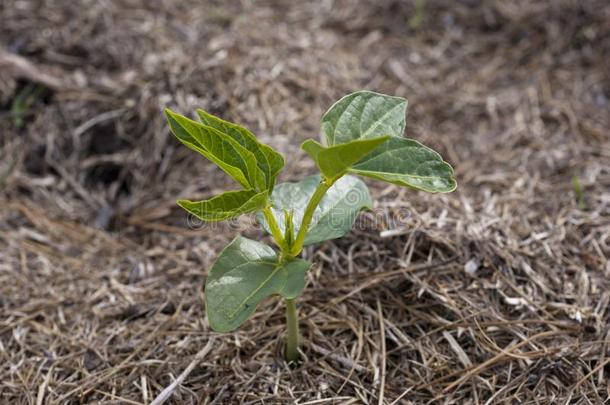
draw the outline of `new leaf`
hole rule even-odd
[[[310,156],[316,163],[321,172],[325,177],[334,181],[347,172],[349,168],[359,161],[365,156],[391,137],[382,137],[367,139],[360,139],[341,144],[325,147],[315,141],[310,139],[305,141],[301,146]]]
[[[229,136],[214,128],[192,120],[166,109],[166,115],[172,131],[177,138],[187,147],[198,152],[213,162],[242,185],[246,189],[257,189],[264,190],[266,181],[264,173],[259,169],[255,155]]]
[[[377,148],[352,167],[348,172],[395,184],[433,193],[444,193],[452,191],[457,187],[452,167],[444,161],[438,153],[416,141],[404,138],[392,138]]]
[[[208,126],[216,129],[229,136],[254,155],[258,166],[265,175],[266,189],[272,191],[277,177],[284,165],[284,157],[270,147],[258,141],[256,137],[247,129],[236,124],[221,119],[208,113],[198,108],[197,113],[202,123]]]
[[[166,114],[172,131],[180,141],[188,147],[200,153],[215,163],[247,189],[272,190],[278,174],[284,165],[284,158],[270,147],[259,142],[253,134],[245,128],[221,119],[202,110],[196,110],[201,122],[194,121],[166,109]]]
[[[233,218],[243,214],[259,211],[265,207],[268,195],[266,191],[258,193],[253,190],[242,190],[227,192],[208,200],[200,201],[179,200],[178,205],[195,216],[204,221],[211,222],[221,221]]]
[[[405,127],[405,119],[407,104],[407,100],[400,97],[389,96],[369,91],[360,91],[345,96],[335,103],[322,117],[322,128],[325,134],[328,146],[340,144],[359,139],[364,139],[385,136],[402,137]]]
[[[395,184],[429,192],[450,192],[456,188],[453,169],[442,158],[438,153],[416,141],[402,137],[405,126],[405,115],[408,100],[367,91],[360,91],[344,97],[332,106],[322,118],[322,128],[329,146],[325,147],[312,140],[305,141],[302,147],[314,160],[324,175],[328,178],[334,179],[345,173],[356,174]]]

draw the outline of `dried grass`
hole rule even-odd
[[[227,178],[170,138],[159,110],[168,105],[184,113],[200,107],[250,126],[265,141],[291,156],[284,181],[314,170],[297,148],[302,139],[317,135],[319,117],[332,101],[351,90],[366,88],[406,96],[410,102],[407,134],[440,150],[456,168],[460,189],[451,195],[426,195],[370,182],[378,202],[376,216],[365,214],[349,237],[305,252],[316,263],[300,301],[304,364],[292,370],[281,360],[284,326],[282,302],[270,298],[240,331],[215,338],[212,349],[171,396],[172,403],[300,403],[304,404],[409,403],[602,403],[609,398],[610,206],[610,8],[605,1],[427,1],[418,27],[413,1],[363,2],[224,2],[116,0],[112,2],[83,0],[77,8],[72,1],[0,3],[0,53],[20,56],[0,71],[0,403],[148,403],[178,376],[212,337],[203,311],[201,286],[218,250],[238,232],[230,224],[191,230],[174,201],[177,197],[209,196],[227,187]],[[27,97],[37,81],[49,86]],[[574,193],[573,177],[578,178],[583,194]],[[253,228],[245,234],[259,238],[261,231]]]

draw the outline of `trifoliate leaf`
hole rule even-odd
[[[322,117],[322,127],[328,146],[345,143],[353,140],[373,138],[384,136],[402,137],[405,129],[405,119],[407,104],[407,100],[400,97],[389,96],[369,91],[358,91],[342,98],[333,105]]]
[[[254,154],[258,166],[265,175],[266,189],[272,191],[277,176],[284,165],[284,157],[267,145],[260,142],[248,129],[233,123],[229,122],[210,114],[204,110],[198,109],[197,113],[202,123],[208,126],[216,129],[229,136],[250,152]]]
[[[247,189],[257,189],[261,191],[267,189],[265,175],[262,170],[258,167],[255,155],[229,136],[214,128],[192,120],[166,109],[165,113],[173,133],[184,145],[198,152],[213,162]]]

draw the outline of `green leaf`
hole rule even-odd
[[[206,304],[209,322],[213,330],[220,332],[228,332],[236,329],[252,315],[261,300],[271,295],[279,295],[288,299],[293,299],[301,292],[305,284],[305,274],[311,264],[303,259],[294,259],[283,264],[279,264],[276,254],[269,246],[243,237],[237,237],[222,251],[212,268],[206,282],[205,293]]]
[[[328,147],[324,147],[315,141],[310,139],[305,141],[301,146],[313,159],[324,176],[333,180],[341,176],[346,173],[348,169],[377,147],[389,139],[391,137],[386,136],[376,138],[355,140],[349,142]]]
[[[202,123],[219,131],[229,136],[250,152],[254,154],[258,166],[265,175],[266,187],[267,190],[272,190],[274,186],[277,176],[284,165],[284,157],[267,145],[263,144],[247,129],[236,124],[229,122],[210,114],[204,110],[198,109],[197,113]]]
[[[303,147],[317,163],[323,174],[327,177],[339,176],[343,171],[384,181],[395,184],[429,192],[450,192],[456,188],[453,169],[444,161],[438,153],[414,140],[403,138],[407,100],[368,91],[360,91],[344,97],[332,106],[322,118],[322,127],[329,147],[325,148],[313,141],[306,141]],[[374,140],[385,136],[385,140],[375,146]],[[359,144],[366,141],[370,143]]]
[[[213,162],[247,189],[253,189],[266,190],[266,185],[265,173],[258,167],[255,155],[229,136],[214,128],[192,120],[166,109],[165,112],[172,131],[181,142],[189,148],[198,152]]]
[[[377,148],[352,167],[348,172],[419,190],[430,192],[452,192],[456,187],[453,169],[448,163],[444,162],[438,153],[414,140],[403,138],[392,138]]]
[[[400,97],[389,96],[369,91],[358,91],[342,98],[333,105],[322,117],[322,128],[326,137],[327,145],[331,146],[359,139],[365,139],[385,136],[402,137],[405,127],[405,119],[407,104],[407,100]]]
[[[304,245],[309,245],[327,240],[338,238],[348,233],[353,225],[358,214],[363,209],[372,208],[372,201],[365,183],[353,176],[344,176],[335,182],[323,197],[315,211],[305,240]],[[307,178],[297,183],[284,183],[277,185],[271,197],[274,215],[277,219],[280,229],[284,232],[286,227],[284,217],[281,213],[283,209],[292,209],[293,228],[295,234],[297,233],[307,204],[322,178],[318,174]],[[263,216],[258,213],[257,219],[269,233],[269,228]]]
[[[200,219],[209,222],[215,222],[230,219],[238,216],[242,214],[258,211],[264,208],[267,203],[268,195],[267,190],[259,193],[253,190],[242,190],[227,192],[208,200],[200,201],[178,200],[177,204]]]

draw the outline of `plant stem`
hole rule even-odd
[[[286,311],[287,333],[287,343],[285,353],[285,357],[288,362],[296,362],[298,359],[299,332],[298,319],[296,307],[296,299],[286,299]]]
[[[268,206],[263,209],[263,213],[269,227],[274,240],[278,246],[283,251],[286,249],[285,242],[278,224],[275,217],[272,212],[271,208]]]
[[[319,184],[307,205],[304,214],[297,236],[293,245],[290,250],[290,254],[293,256],[297,256],[302,250],[306,235],[314,213],[320,201],[328,189],[332,186],[333,182],[332,180],[323,179]]]
[[[270,207],[266,207],[263,212],[276,244],[280,247],[280,263],[283,263],[299,255],[302,250],[309,226],[312,220],[314,212],[324,195],[332,185],[336,179],[323,179],[319,184],[307,205],[300,226],[297,236],[293,241],[288,232],[290,232],[289,223],[292,223],[292,214],[285,215],[286,225],[287,235],[283,235]],[[287,345],[286,343],[285,357],[287,362],[294,362],[298,361],[299,329],[296,305],[296,298],[286,300]]]

